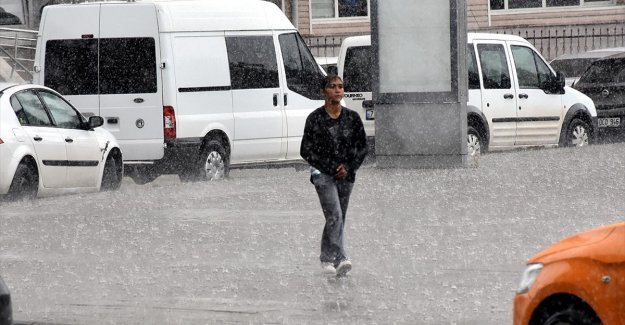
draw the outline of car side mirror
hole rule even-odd
[[[330,75],[338,75],[338,71],[337,67],[332,65],[333,66],[328,66],[327,69],[327,74]]]
[[[89,127],[89,129],[92,129],[103,125],[104,123],[104,119],[100,116],[90,116],[88,121]]]
[[[564,93],[565,81],[565,75],[560,72],[556,72],[555,76],[551,75],[546,84],[545,85],[545,89],[543,89],[549,93],[556,94],[562,94]]]
[[[556,84],[559,90],[563,90],[566,84],[565,75],[562,73],[558,71],[557,73],[556,71]]]

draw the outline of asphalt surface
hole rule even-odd
[[[348,212],[346,231],[348,251],[355,267],[346,278],[322,276],[318,258],[323,219],[318,200],[306,173],[292,168],[233,170],[229,180],[210,183],[182,183],[174,176],[163,176],[148,185],[136,185],[126,177],[119,191],[44,198],[28,202],[0,202],[0,273],[12,292],[14,315],[19,324],[501,324],[511,324],[513,296],[526,260],[553,242],[579,231],[623,221],[625,184],[625,144],[617,143],[578,148],[527,150],[482,155],[477,168],[438,170],[383,170],[371,163],[360,170]]]

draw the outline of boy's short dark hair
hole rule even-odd
[[[331,82],[335,80],[340,80],[342,83],[342,79],[337,75],[327,75],[327,76],[321,79],[320,82],[320,90],[324,90]]]

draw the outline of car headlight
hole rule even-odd
[[[529,264],[525,269],[522,275],[518,290],[517,289],[517,294],[522,294],[528,292],[531,287],[539,274],[543,268],[543,263],[537,263],[535,264]]]

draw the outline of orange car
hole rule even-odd
[[[598,228],[569,237],[549,247],[529,260],[514,301],[513,321],[515,325],[556,324],[593,324],[616,325],[625,324],[625,222]]]

